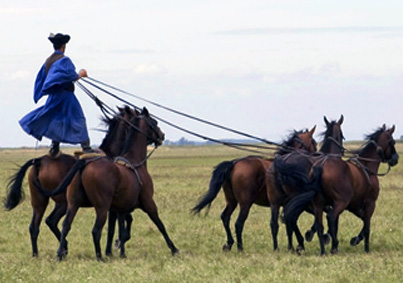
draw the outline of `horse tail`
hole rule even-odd
[[[216,166],[212,174],[212,177],[210,181],[209,189],[205,195],[201,199],[199,202],[192,210],[193,213],[199,213],[204,207],[208,206],[208,210],[209,209],[213,201],[216,197],[222,186],[226,181],[230,180],[230,176],[234,166],[236,162],[232,161],[224,161]]]
[[[276,158],[273,163],[275,175],[276,186],[281,187],[283,184],[295,187],[303,190],[309,182],[309,180],[306,168],[303,164],[297,163],[288,163],[280,158]]]
[[[78,171],[86,165],[86,160],[84,159],[81,159],[77,160],[73,167],[70,170],[64,178],[63,180],[58,186],[55,190],[51,191],[46,191],[46,195],[49,197],[63,193],[64,193],[68,186],[71,182],[73,178],[77,172]]]
[[[317,192],[319,192],[321,188],[321,184],[322,166],[315,166],[312,170],[312,174],[308,184],[305,187],[305,191],[299,194],[294,197],[288,202],[284,208],[284,213],[285,223],[296,223],[299,217],[302,213],[309,202],[313,200]]]
[[[8,185],[7,184],[8,192],[6,197],[4,200],[4,206],[6,210],[11,210],[13,209],[24,199],[25,195],[24,191],[22,188],[22,183],[25,176],[26,172],[30,166],[40,164],[40,158],[29,159],[24,165],[23,164],[20,168],[10,179]]]

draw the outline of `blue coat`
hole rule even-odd
[[[40,141],[43,136],[55,141],[75,144],[90,140],[89,139],[85,118],[81,107],[71,88],[66,87],[78,79],[78,75],[75,70],[75,67],[69,57],[63,57],[52,64],[47,75],[45,63],[41,68],[36,78],[34,90],[34,102],[37,103],[41,97],[48,95],[46,103],[42,106],[25,115],[19,122],[24,131],[33,136]]]

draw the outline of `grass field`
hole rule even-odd
[[[154,153],[148,164],[155,186],[155,197],[161,217],[172,239],[181,252],[178,256],[172,257],[157,229],[142,211],[135,211],[131,240],[126,244],[127,259],[120,259],[117,251],[104,264],[96,261],[91,233],[96,214],[92,208],[80,208],[69,235],[69,254],[63,262],[56,261],[57,241],[46,225],[42,223],[38,242],[39,258],[32,258],[29,233],[28,229],[32,214],[26,178],[24,188],[27,193],[25,201],[12,211],[0,210],[0,282],[203,282],[403,282],[403,165],[401,161],[386,177],[380,177],[381,190],[371,227],[370,254],[364,252],[363,243],[355,247],[349,245],[350,238],[358,234],[362,227],[362,222],[347,211],[341,215],[339,229],[340,251],[338,255],[319,256],[319,246],[316,236],[311,243],[306,243],[306,252],[301,256],[288,252],[284,225],[280,225],[279,238],[280,252],[273,252],[269,223],[270,212],[268,208],[253,206],[244,230],[244,253],[239,253],[235,248],[230,252],[225,253],[220,249],[226,240],[220,217],[225,202],[222,191],[213,204],[208,215],[194,216],[189,213],[200,197],[207,190],[212,170],[219,162],[247,155],[243,152],[220,146],[188,147],[169,147],[163,146]],[[2,149],[0,153],[0,198],[4,199],[8,179],[26,160],[43,155],[45,150]],[[313,217],[304,214],[299,221],[302,232],[312,225]],[[397,144],[399,155],[403,156],[403,144]],[[106,226],[102,238],[102,245],[104,250],[106,238]],[[231,224],[231,228],[239,210],[235,210]],[[51,202],[46,214],[54,207]],[[386,171],[386,166],[382,166],[380,172]]]

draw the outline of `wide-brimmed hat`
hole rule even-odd
[[[59,33],[55,34],[51,33],[48,38],[53,44],[65,44],[70,40],[70,36],[66,34]]]

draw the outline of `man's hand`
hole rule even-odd
[[[87,77],[88,75],[87,76],[87,71],[85,69],[81,69],[78,74],[78,79],[82,78],[83,77]]]

